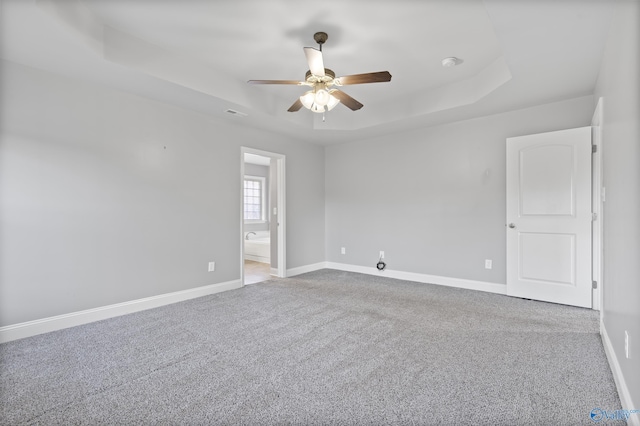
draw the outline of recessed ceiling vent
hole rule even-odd
[[[235,110],[231,109],[227,109],[225,112],[229,114],[238,116],[242,117],[246,117],[247,115],[248,114]]]

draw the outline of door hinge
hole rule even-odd
[[[598,214],[594,212],[592,214],[592,221],[596,221],[598,218]]]
[[[592,145],[592,153],[597,153],[597,145]]]
[[[592,281],[592,287],[593,289],[597,289],[598,288],[597,285],[597,281]]]

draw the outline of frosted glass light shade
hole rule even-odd
[[[311,109],[315,99],[315,95],[313,91],[309,91],[300,97],[300,100],[304,107],[308,109]]]
[[[340,100],[335,97],[331,95],[330,94],[329,99],[327,106],[327,111],[331,111],[336,105],[340,103]]]
[[[310,109],[313,112],[317,113],[321,113],[325,112],[325,107],[316,103],[314,103]]]
[[[315,98],[315,103],[320,106],[324,106],[323,107],[327,105],[330,99],[330,96],[327,90],[321,89],[316,91]]]

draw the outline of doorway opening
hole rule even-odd
[[[276,277],[284,278],[286,274],[285,262],[284,179],[285,156],[279,154],[242,147],[241,152],[242,161],[241,166],[241,277],[243,285],[259,283]]]

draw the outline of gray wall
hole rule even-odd
[[[363,141],[327,147],[326,152],[326,256],[329,261],[361,266],[375,267],[380,249],[384,251],[388,268],[394,270],[505,284],[506,280],[505,208],[505,147],[507,137],[523,135],[590,125],[593,109],[593,98],[588,96],[577,99]],[[493,259],[493,270],[484,269],[484,259]],[[340,247],[346,247],[346,255],[340,255]]]
[[[603,318],[605,327],[630,393],[632,409],[640,407],[640,85],[639,81],[640,69],[640,2],[623,0],[617,2],[610,33],[596,89],[596,97],[603,97],[604,105],[603,135],[604,183],[606,190],[606,201],[604,205],[604,269],[603,296],[604,301]],[[624,352],[624,330],[629,333],[631,359],[626,359]]]
[[[8,325],[236,279],[240,278],[240,170],[242,145],[287,155],[287,266],[292,268],[324,261],[324,148],[240,126],[151,100],[3,61],[1,82],[0,209],[0,326]],[[216,261],[216,272],[207,273],[207,261]]]

